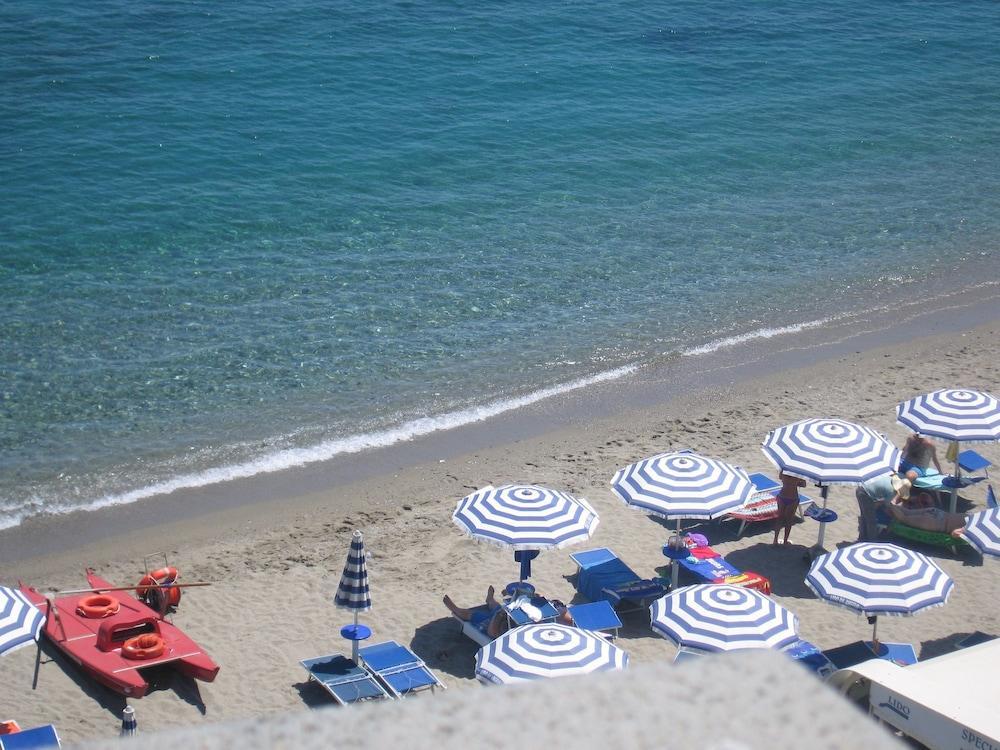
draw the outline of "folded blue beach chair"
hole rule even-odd
[[[0,750],[32,750],[38,748],[44,748],[61,747],[61,743],[53,725],[49,724],[25,730],[10,734],[0,735]]]
[[[782,652],[794,659],[799,664],[806,667],[822,678],[826,678],[836,670],[835,666],[818,646],[804,639],[800,639],[783,648]]]
[[[570,554],[571,558],[578,567],[575,583],[575,587],[583,596],[592,601],[604,600],[620,611],[627,609],[642,609],[667,592],[667,586],[658,579],[643,579],[607,547]]]
[[[918,659],[914,648],[911,644],[879,642],[879,652],[874,651],[872,643],[868,641],[858,641],[836,648],[827,650],[822,653],[838,670],[850,667],[872,659],[878,658],[890,661],[900,666],[906,666],[917,663]]]
[[[364,666],[372,673],[393,696],[398,698],[428,688],[432,690],[445,687],[420,658],[408,648],[394,641],[388,641],[359,649],[359,658]]]
[[[347,657],[340,655],[329,655],[300,661],[303,667],[308,671],[310,678],[320,684],[340,706],[362,701],[389,698],[390,694],[374,676]]]
[[[582,604],[571,605],[567,608],[576,627],[606,635],[612,640],[616,638],[622,623],[610,602],[606,600],[601,600]]]

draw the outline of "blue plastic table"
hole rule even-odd
[[[540,596],[530,598],[530,603],[541,611],[541,618],[536,622],[546,622],[554,620],[558,617],[559,612],[551,602]],[[535,623],[530,617],[519,608],[511,609],[509,605],[505,606],[508,617],[515,626],[525,625]]]

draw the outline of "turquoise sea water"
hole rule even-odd
[[[996,239],[1000,229],[1000,11],[994,0],[773,2],[566,3],[346,2],[23,2],[0,7],[0,528],[39,512],[138,500],[155,492],[279,468],[475,419],[596,378],[770,328],[807,324],[883,298],[888,287],[954,276],[955,284],[997,279]]]

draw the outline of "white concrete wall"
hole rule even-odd
[[[711,750],[863,748],[869,750],[900,748],[902,744],[853,705],[787,657],[771,652],[745,652],[703,658],[676,668],[668,663],[635,667],[625,672],[555,680],[515,686],[496,686],[422,694],[400,701],[328,708],[243,722],[150,734],[102,743],[89,743],[83,747],[122,747],[121,743],[151,750],[281,749],[378,748],[415,750],[488,748],[629,750],[636,748]]]

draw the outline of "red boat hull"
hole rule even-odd
[[[171,623],[125,591],[109,592],[120,604],[119,612],[105,618],[88,618],[77,612],[78,604],[90,594],[71,595],[50,600],[32,587],[21,585],[21,590],[47,617],[43,631],[48,639],[92,678],[116,692],[131,698],[139,698],[146,694],[149,685],[141,670],[166,664],[187,676],[207,682],[213,681],[220,667],[191,639]],[[121,645],[126,635],[141,632],[157,632],[164,642],[163,655],[147,659],[135,659],[123,657]],[[88,571],[88,584],[97,591],[115,588],[109,582]]]

